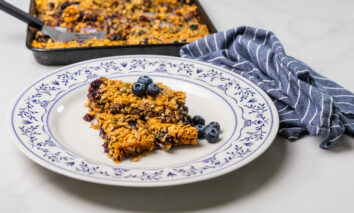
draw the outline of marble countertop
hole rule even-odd
[[[354,188],[354,137],[343,136],[332,150],[323,150],[319,148],[320,138],[306,136],[294,142],[278,137],[267,151],[255,161],[236,171],[218,178],[198,183],[171,187],[153,188],[134,188],[105,186],[78,181],[49,171],[31,161],[20,152],[11,141],[8,131],[9,127],[6,119],[14,97],[25,86],[40,76],[47,74],[59,67],[40,66],[34,59],[31,52],[25,47],[25,39],[26,25],[0,11],[0,18],[2,25],[0,29],[0,71],[3,75],[0,85],[0,117],[4,122],[0,123],[1,146],[0,153],[0,212],[53,212],[83,212],[87,213],[104,212],[286,212],[353,212],[352,195]],[[273,31],[283,43],[288,54],[302,60],[318,72],[335,81],[350,90],[354,92],[354,74],[352,70],[354,66],[354,0],[309,0],[200,0],[218,30],[244,25],[254,26]],[[21,0],[7,0],[27,11],[29,1]]]

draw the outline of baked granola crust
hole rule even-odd
[[[53,49],[62,48],[85,47],[121,45],[154,44],[164,44],[192,42],[209,34],[207,26],[200,23],[198,19],[197,6],[188,0],[35,0],[35,7],[39,18],[43,20],[46,25],[65,27],[70,31],[75,32],[84,32],[88,29],[94,29],[99,31],[103,31],[107,34],[105,39],[92,39],[85,41],[80,41],[60,42],[54,41],[40,31],[36,31],[35,38],[31,45],[36,48]]]
[[[188,109],[185,105],[186,94],[181,91],[175,91],[160,83],[158,85],[162,91],[155,97],[148,95],[141,97],[139,97],[132,93],[131,87],[133,83],[128,83],[118,80],[110,80],[104,77],[102,77],[91,83],[89,90],[87,107],[88,106],[92,115],[96,113],[105,112],[116,114],[120,113],[125,114],[137,115],[142,119],[147,120],[158,116],[162,122],[173,123],[181,121],[186,123],[190,123],[190,117],[188,114]]]
[[[92,127],[100,130],[100,136],[105,140],[103,145],[108,156],[118,163],[127,158],[138,160],[144,153],[158,149],[168,150],[174,147],[185,145],[197,145],[198,130],[190,124],[190,117],[185,103],[186,93],[179,91],[174,91],[161,83],[157,83],[161,89],[158,95],[154,96],[146,95],[139,97],[131,92],[132,83],[128,83],[118,80],[112,80],[102,77],[93,81],[90,85],[88,91],[88,101],[86,105],[89,109],[89,113],[84,116],[84,120],[89,121],[96,119],[97,123],[92,122]]]
[[[126,158],[132,157],[136,157],[145,153],[145,152],[152,151],[156,149],[161,149],[168,150],[174,147],[182,145],[197,145],[197,136],[198,134],[196,129],[190,125],[185,125],[180,122],[176,124],[167,123],[163,123],[157,118],[149,119],[146,123],[137,116],[130,115],[103,113],[98,113],[96,117],[97,121],[97,126],[94,127],[100,129],[100,135],[104,140],[104,144],[105,150],[108,154],[108,156],[118,163]]]
[[[133,157],[148,151],[151,151],[155,149],[155,136],[148,131],[145,123],[140,120],[138,116],[128,115],[119,114],[113,115],[109,113],[99,113],[96,118],[98,127],[100,130],[100,135],[104,140],[105,151],[108,152],[108,156],[114,160],[115,162],[119,162],[129,157]]]

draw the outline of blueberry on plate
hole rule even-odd
[[[208,142],[213,143],[217,142],[219,138],[219,130],[216,128],[212,126],[207,126],[205,129],[204,136],[206,140],[207,138]]]
[[[202,124],[197,124],[196,126],[195,124],[195,128],[197,129],[198,134],[198,138],[203,139],[204,137],[205,130],[205,126]]]
[[[137,82],[144,84],[146,86],[147,86],[153,82],[153,81],[150,77],[146,76],[142,76],[138,78]]]
[[[154,96],[156,96],[159,92],[160,94],[161,89],[160,88],[157,84],[153,83],[150,83],[147,87],[147,91],[149,95]]]
[[[205,123],[205,122],[204,118],[199,115],[197,115],[193,117],[192,120],[193,125],[201,124],[204,125]]]
[[[208,128],[208,126],[212,126],[215,127],[219,132],[220,130],[220,124],[218,122],[212,121],[214,122],[210,122],[207,126]]]
[[[132,90],[133,94],[137,95],[137,96],[141,97],[145,95],[145,90],[146,88],[145,84],[139,83],[140,82],[135,82],[132,86]]]

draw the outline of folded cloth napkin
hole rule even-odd
[[[246,26],[236,28],[213,34],[186,45],[181,48],[180,53],[182,57],[194,59],[211,63],[228,69],[246,78],[256,84],[270,96],[277,107],[280,119],[280,123],[279,134],[290,139],[298,139],[303,133],[308,133],[313,136],[319,136],[324,140],[320,145],[321,148],[331,148],[346,130],[349,133],[354,134],[354,94],[312,70],[308,65],[297,59],[286,55],[282,45],[273,32]]]

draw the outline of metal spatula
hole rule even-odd
[[[0,9],[17,18],[27,23],[31,26],[37,28],[38,30],[42,30],[43,33],[51,38],[56,41],[70,41],[77,40],[82,41],[91,39],[95,37],[99,39],[101,39],[105,38],[105,32],[101,31],[97,31],[93,29],[91,30],[87,30],[87,33],[79,33],[67,32],[67,29],[62,27],[51,27],[46,25],[40,20],[34,17],[14,6],[8,3],[3,0],[0,0]]]

